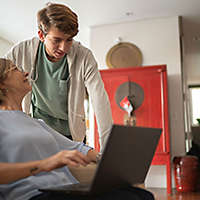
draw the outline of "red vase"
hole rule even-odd
[[[173,159],[174,171],[175,182],[176,186],[176,190],[179,192],[191,192],[196,190],[198,180],[199,172],[199,165],[198,158],[195,156],[179,156],[181,157],[176,157]]]

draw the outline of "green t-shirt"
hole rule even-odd
[[[67,106],[68,88],[68,81],[69,73],[68,69],[67,56],[65,56],[57,62],[53,62],[49,61],[46,55],[44,44],[41,42],[39,46],[36,67],[36,72],[38,76],[37,80],[33,83],[32,90],[32,101],[33,111],[32,113],[34,118],[42,119],[51,127],[59,132],[64,135],[70,135],[69,127],[68,122],[68,110]]]

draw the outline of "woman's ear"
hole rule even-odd
[[[44,33],[40,30],[38,30],[38,35],[41,42],[44,42],[45,38],[45,37]]]
[[[6,84],[5,86],[4,82],[0,82],[0,90],[5,90],[6,88]]]
[[[5,94],[7,91],[6,87],[1,81],[0,84],[0,97],[5,96]]]
[[[3,85],[4,85],[2,80],[1,82],[0,80],[0,89],[3,89]]]

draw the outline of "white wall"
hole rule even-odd
[[[171,150],[172,156],[185,154],[184,120],[183,113],[182,83],[181,76],[180,48],[179,39],[180,32],[179,29],[179,16],[174,16],[176,17],[153,19],[143,20],[138,21],[115,24],[106,25],[91,27],[90,38],[90,46],[99,64],[99,69],[107,68],[105,59],[107,53],[111,47],[115,45],[115,40],[120,36],[124,42],[130,42],[139,47],[143,55],[143,65],[148,65],[167,64],[168,76],[169,105],[170,128],[171,136]],[[147,187],[166,187],[165,166],[152,166],[146,182]]]
[[[192,140],[191,129],[192,122],[191,113],[191,99],[189,90],[188,85],[200,85],[200,35],[196,33],[200,32],[200,26],[199,21],[194,22],[196,21],[191,22],[187,20],[184,20],[183,22],[187,28],[186,30],[183,29],[184,33],[183,34],[184,41],[183,39],[183,63],[184,81],[185,105],[185,125],[186,123],[185,129],[187,137],[187,149],[188,151],[191,146],[191,138]]]
[[[13,43],[1,37],[0,38],[0,57],[1,57],[10,49],[13,44]]]

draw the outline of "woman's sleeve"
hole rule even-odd
[[[89,150],[92,149],[92,148],[86,145],[82,142],[79,142],[73,141],[64,136],[53,129],[49,126],[42,120],[38,120],[41,125],[52,135],[57,143],[61,151],[62,150],[77,150],[81,152],[86,155]]]

